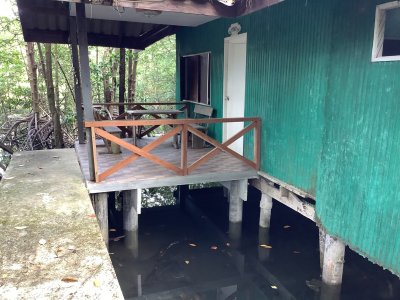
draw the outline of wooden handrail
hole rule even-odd
[[[85,121],[85,127],[94,127],[117,126],[134,126],[169,125],[173,125],[196,124],[208,124],[221,123],[244,122],[255,122],[259,121],[259,118],[249,117],[247,118],[221,118],[199,119],[158,119],[136,120],[123,120],[101,121]]]
[[[94,171],[93,178],[98,182],[102,181],[107,177],[123,168],[128,164],[133,162],[140,157],[145,158],[180,175],[188,175],[200,166],[221,152],[227,153],[245,163],[254,169],[258,170],[260,166],[260,127],[261,123],[260,118],[216,118],[212,119],[164,119],[142,120],[96,121],[85,122],[85,126],[91,129],[93,139],[91,144],[94,156]],[[100,128],[108,126],[144,126],[147,125],[153,126],[158,125],[174,125],[171,130],[165,134],[144,147],[140,148],[125,141],[107,132]],[[96,153],[96,143],[94,139],[96,134],[132,152],[132,154],[101,173],[99,171]],[[234,122],[244,122],[249,123],[241,130],[226,141],[222,143],[219,142],[193,127],[192,124],[206,123],[210,124],[219,123],[231,123]],[[181,162],[179,167],[162,159],[149,152],[154,149],[178,133],[181,133]],[[189,132],[197,136],[215,147],[189,166],[187,150],[188,146],[188,134]],[[227,147],[252,130],[254,130],[254,144],[253,161]]]
[[[120,106],[133,105],[131,106],[140,105],[187,105],[187,103],[183,102],[154,102],[148,103],[140,102],[130,102],[132,103],[126,102],[122,103],[116,102],[111,102],[109,103],[93,103],[93,105],[106,106]]]

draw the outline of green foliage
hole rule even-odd
[[[0,101],[1,105],[0,108],[2,117],[0,121],[3,122],[6,115],[10,114],[23,113],[30,110],[30,88],[25,68],[23,52],[24,48],[20,26],[18,20],[5,17],[0,17],[0,79]]]
[[[156,102],[175,101],[175,86],[176,78],[175,73],[176,69],[175,46],[175,36],[171,36],[163,39],[149,47],[146,50],[139,53],[139,58],[137,84],[137,93],[136,91],[137,102]]]

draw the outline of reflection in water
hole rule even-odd
[[[178,207],[160,207],[144,209],[139,219],[139,231],[126,233],[124,240],[114,241],[111,237],[110,250],[112,259],[124,296],[128,299],[250,299],[293,299],[328,300],[351,299],[400,299],[400,284],[399,279],[371,264],[350,251],[347,250],[343,289],[329,287],[322,285],[320,279],[318,243],[318,229],[315,224],[279,204],[274,203],[270,231],[258,227],[259,199],[256,194],[250,193],[250,199],[245,203],[243,223],[232,224],[228,222],[228,203],[222,196],[222,190],[213,189],[204,191],[191,191],[192,197],[187,202],[185,213]],[[122,232],[111,232],[119,237]]]

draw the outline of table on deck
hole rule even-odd
[[[137,120],[141,119],[144,115],[148,115],[153,117],[156,119],[160,119],[162,118],[167,119],[169,118],[176,119],[179,114],[183,113],[183,111],[175,109],[145,109],[143,110],[127,110],[126,112],[132,120]],[[154,125],[148,129],[143,132],[136,133],[136,126],[133,126],[132,130],[133,144],[136,145],[136,139],[141,138],[149,133],[153,131],[161,125]],[[175,134],[173,144],[175,148],[178,148],[178,138]]]

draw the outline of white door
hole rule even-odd
[[[224,118],[240,117],[244,117],[245,101],[245,90],[246,68],[246,55],[247,33],[237,35],[225,38],[224,43]],[[239,123],[224,123],[224,141],[230,138],[244,128],[243,122]],[[231,149],[242,155],[243,153],[243,137],[230,145]]]

